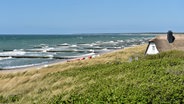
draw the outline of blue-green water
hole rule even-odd
[[[131,46],[132,45],[137,45],[146,43],[150,39],[155,36],[151,34],[147,35],[135,34],[85,34],[81,35],[76,34],[72,35],[0,35],[0,68],[3,69],[7,69],[23,67],[37,65],[44,64],[56,61],[60,61],[69,60],[64,58],[73,58],[85,56],[90,55],[95,55],[101,53],[106,52]]]

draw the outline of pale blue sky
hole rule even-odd
[[[173,30],[175,32],[184,32],[184,0],[0,0],[0,34],[9,34],[13,33],[18,34],[50,34],[79,33],[113,33],[136,32],[165,32],[169,30]]]

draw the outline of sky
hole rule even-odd
[[[0,34],[62,34],[85,33],[124,33],[147,32],[166,32],[171,29],[174,32],[184,32],[184,0],[0,0]]]

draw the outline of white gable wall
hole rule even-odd
[[[150,54],[155,54],[159,53],[158,49],[156,47],[155,43],[151,42],[151,44],[150,42],[146,53],[147,54],[152,55]]]

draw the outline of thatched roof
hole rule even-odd
[[[183,50],[184,52],[184,35],[174,35],[175,39],[173,43],[169,43],[167,39],[167,35],[159,35],[161,36],[157,36],[153,39],[148,42],[154,42],[155,43],[158,50],[160,52],[172,50]]]

